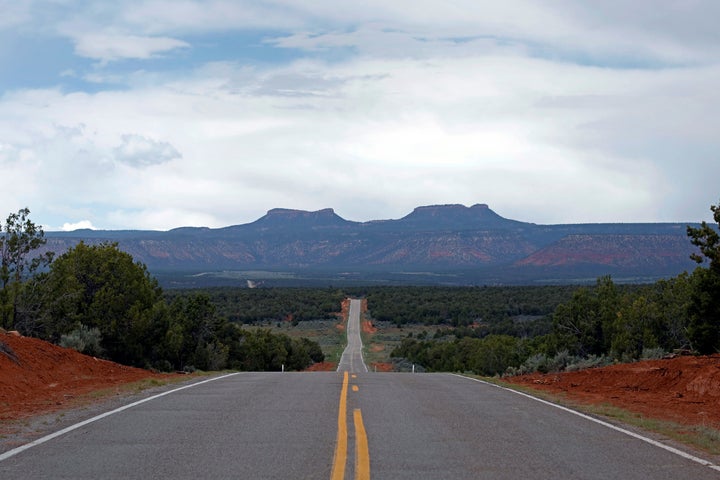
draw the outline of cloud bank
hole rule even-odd
[[[332,207],[343,217],[360,221],[404,216],[416,206],[440,203],[487,204],[503,216],[536,223],[685,221],[710,220],[709,205],[719,200],[720,142],[716,132],[720,114],[720,43],[713,20],[720,12],[715,2],[601,2],[374,2],[341,5],[328,1],[187,1],[7,3],[8,13],[0,23],[0,36],[36,55],[37,75],[9,75],[0,85],[0,165],[5,183],[0,200],[11,211],[28,205],[37,222],[47,225],[96,225],[100,228],[168,229],[189,224],[216,227],[253,221],[275,206],[311,210]],[[10,72],[21,59],[8,48],[0,47],[2,70]],[[52,60],[42,57],[49,44],[55,45]]]

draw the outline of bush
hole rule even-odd
[[[207,343],[197,347],[194,357],[197,363],[196,368],[208,371],[215,371],[224,369],[227,365],[229,353],[229,347],[218,343]]]
[[[81,353],[93,356],[101,356],[103,351],[101,345],[102,336],[98,328],[89,328],[81,323],[80,325],[69,333],[61,336],[60,342],[60,346],[73,349]]]
[[[612,358],[604,355],[599,356],[591,355],[586,357],[570,355],[567,350],[560,350],[554,357],[550,358],[541,353],[529,356],[518,368],[509,367],[504,374],[508,376],[520,375],[537,372],[544,373],[555,373],[565,371],[573,371],[609,365],[613,363]]]
[[[611,365],[614,363],[613,358],[603,355],[598,356],[594,355],[589,356],[584,358],[574,358],[571,363],[566,366],[565,371],[576,371],[591,368],[601,367]]]
[[[392,357],[391,361],[393,365],[393,371],[398,372],[411,372],[422,373],[426,371],[422,365],[416,364],[405,358],[397,357]]]
[[[661,359],[665,356],[667,352],[661,347],[655,348],[645,348],[641,355],[641,360],[652,360]]]

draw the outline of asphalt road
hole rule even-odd
[[[345,479],[358,478],[358,444],[362,433],[367,442],[368,477],[375,479],[656,479],[690,478],[699,480],[720,478],[719,472],[590,421],[501,389],[448,374],[408,374],[367,373],[348,375],[347,388],[343,389],[344,373],[241,373],[163,396],[89,424],[47,442],[0,461],[0,479],[188,479],[225,478],[254,479],[330,479],[338,454],[341,394],[345,390],[346,456],[341,463]],[[357,411],[365,432],[358,432]]]
[[[347,345],[341,357],[337,371],[342,372],[346,371],[351,373],[368,372],[368,369],[363,360],[362,351],[363,346],[360,334],[360,320],[361,300],[356,299],[352,299],[350,304],[347,328]]]
[[[703,465],[584,418],[495,386],[448,374],[366,373],[356,342],[350,343],[339,372],[297,373],[239,373],[175,391],[89,423],[24,451],[0,454],[0,479],[357,479],[421,480],[426,479],[544,479],[703,480],[720,478],[720,471]],[[359,316],[359,304],[352,303],[351,317]],[[355,326],[347,329],[352,337]]]

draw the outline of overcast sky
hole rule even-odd
[[[274,207],[314,210],[331,207],[343,218],[356,221],[401,218],[420,205],[485,203],[504,217],[536,223],[693,221],[712,220],[709,208],[720,196],[720,2],[644,0],[561,1],[519,0],[288,0],[146,1],[0,0],[0,206],[0,219],[27,205],[32,220],[50,230],[80,228],[164,230],[185,225],[217,227],[252,222]]]

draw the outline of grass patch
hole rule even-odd
[[[83,399],[92,400],[98,400],[109,396],[121,394],[135,394],[153,388],[184,382],[196,377],[212,375],[222,373],[220,372],[196,372],[190,375],[168,375],[162,378],[146,378],[134,382],[119,384],[118,385],[92,391],[88,393],[79,396],[78,399],[82,401]]]
[[[720,455],[720,430],[703,425],[684,425],[669,421],[650,418],[635,412],[630,411],[608,404],[599,404],[597,405],[581,405],[573,408],[592,414],[615,420],[625,424],[632,425],[651,432],[658,433],[681,443],[686,444],[713,455]]]
[[[377,363],[389,363],[391,360],[391,353],[395,348],[399,346],[403,339],[409,337],[431,337],[439,327],[435,326],[428,326],[417,324],[406,324],[402,326],[398,326],[392,322],[373,321],[373,327],[377,330],[373,333],[368,333],[361,330],[361,336],[363,343],[363,353],[366,364]],[[367,320],[363,315],[362,321]]]

